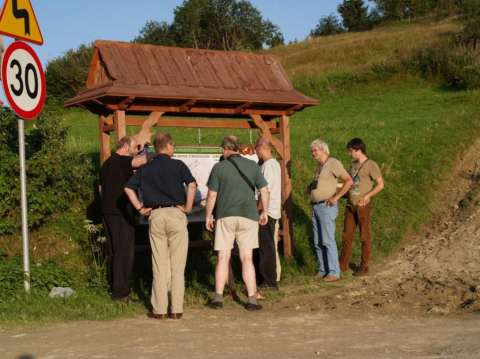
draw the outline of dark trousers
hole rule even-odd
[[[274,235],[275,231],[276,220],[268,216],[268,224],[259,226],[259,246],[258,251],[257,276],[259,284],[272,287],[276,287],[277,285],[276,278],[277,280],[276,265],[276,247]]]
[[[360,229],[360,233],[362,248],[360,270],[363,271],[368,272],[372,251],[372,243],[370,227],[372,206],[370,202],[367,206],[354,206],[350,204],[346,205],[342,246],[340,261],[341,270],[344,271],[348,270],[350,259],[351,260],[353,241],[357,225]]]
[[[133,268],[135,244],[135,230],[133,224],[128,221],[123,215],[104,215],[104,227],[107,240],[106,245],[107,278],[113,299],[123,298],[129,295],[130,289],[130,280]]]

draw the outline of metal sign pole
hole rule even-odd
[[[30,269],[29,248],[28,229],[27,206],[26,172],[25,153],[25,143],[24,120],[18,118],[19,153],[20,161],[20,173],[21,195],[21,208],[22,230],[23,263],[24,277],[24,287],[26,292],[30,294]]]

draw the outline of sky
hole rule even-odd
[[[164,21],[171,22],[173,18],[173,11],[175,7],[181,4],[184,0],[136,0],[132,1],[124,0],[31,0],[44,40],[44,46],[33,46],[44,64],[69,50],[83,44],[90,43],[98,39],[129,41],[138,35],[139,31],[148,20]],[[321,17],[335,12],[337,7],[341,0],[250,0],[252,4],[260,10],[263,16],[279,26],[284,35],[287,42],[295,39],[303,40],[316,25]],[[8,44],[10,40],[6,39],[4,43]]]

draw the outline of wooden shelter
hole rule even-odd
[[[99,115],[100,156],[102,164],[110,155],[110,137],[113,132],[117,140],[126,135],[126,126],[141,126],[143,134],[149,133],[151,126],[200,128],[259,129],[261,135],[271,141],[280,158],[282,173],[282,236],[284,244],[284,254],[288,257],[292,255],[292,189],[290,169],[291,165],[289,117],[306,107],[316,105],[317,101],[296,91],[289,80],[278,58],[269,54],[259,54],[178,48],[107,41],[97,41],[86,84],[86,89],[65,103],[66,107],[79,106]],[[165,118],[172,114],[176,118]]]

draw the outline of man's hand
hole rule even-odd
[[[187,207],[186,205],[178,205],[175,207],[183,212],[183,213],[188,214],[192,211],[192,207],[188,208]]]
[[[334,196],[332,197],[325,201],[327,202],[326,203],[327,207],[331,207],[336,205],[338,202],[338,197],[336,196]]]
[[[150,216],[151,212],[152,212],[152,208],[146,208],[144,207],[140,209],[139,212],[142,216],[146,217]]]
[[[207,230],[211,232],[215,231],[214,230],[214,223],[215,221],[212,215],[206,217],[205,225]]]
[[[261,224],[262,226],[267,224],[268,222],[268,215],[266,211],[264,209],[260,214],[259,222],[260,226]]]
[[[358,206],[363,206],[361,207],[368,205],[370,202],[370,197],[366,195],[361,198],[360,198],[358,202]]]

